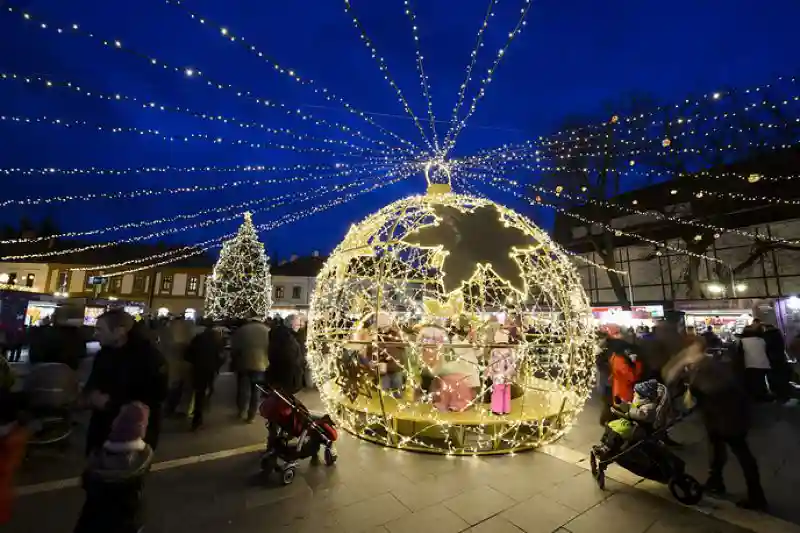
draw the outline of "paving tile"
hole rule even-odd
[[[392,495],[387,493],[332,511],[331,516],[343,532],[352,533],[358,533],[387,523],[404,516],[412,513]]]
[[[515,500],[499,492],[488,486],[481,486],[467,491],[453,498],[444,501],[444,505],[454,512],[470,525],[474,525],[503,511],[509,508],[515,504]]]
[[[542,495],[581,513],[598,504],[620,490],[624,486],[612,480],[607,480],[605,490],[600,489],[590,472],[584,472],[568,479],[543,492]]]
[[[395,488],[390,491],[401,503],[414,512],[458,495],[468,489],[470,485],[464,483],[460,477],[453,477],[452,473],[439,476],[431,475],[417,483],[409,483]]]
[[[501,516],[527,533],[550,533],[562,526],[578,515],[580,513],[540,494],[503,512]]]
[[[391,533],[416,533],[434,528],[437,533],[457,533],[468,528],[470,526],[457,515],[446,507],[442,505],[437,504],[405,516],[387,523],[383,526]]]
[[[664,511],[663,503],[653,496],[647,501],[634,495],[623,493],[617,493],[563,526],[572,533],[618,533],[622,531],[629,533],[643,533],[656,522]]]
[[[467,530],[467,533],[520,533],[523,531],[510,522],[498,515],[493,517],[478,524]]]

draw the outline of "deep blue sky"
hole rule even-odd
[[[798,66],[796,36],[800,5],[796,0],[748,0],[599,1],[593,0],[534,0],[525,30],[514,41],[455,151],[458,156],[507,142],[517,142],[555,130],[566,116],[599,113],[606,102],[631,93],[646,93],[666,102],[723,87],[757,85],[777,75],[795,73]],[[229,116],[319,137],[345,139],[343,135],[236,98],[231,92],[209,88],[203,81],[159,69],[129,54],[105,48],[87,38],[51,30],[76,24],[104,39],[119,39],[126,48],[180,66],[203,70],[205,77],[233,85],[325,119],[350,125],[377,139],[379,132],[278,73],[237,45],[221,39],[218,32],[189,19],[181,9],[158,0],[135,2],[25,0],[6,4],[23,7],[50,25],[47,31],[13,13],[0,14],[0,71],[79,83],[85,90],[123,94],[147,101]],[[378,123],[417,143],[422,140],[366,50],[339,0],[278,2],[185,0],[186,6],[242,36],[284,65],[336,92],[360,110],[401,117],[374,117]],[[113,134],[77,129],[0,122],[0,167],[76,167],[284,165],[346,161],[359,165],[360,159],[194,142],[171,143],[126,133]],[[131,102],[106,102],[65,89],[0,80],[0,115],[85,120],[94,124],[157,130],[169,134],[202,133],[257,142],[287,138],[157,110],[144,110]],[[417,2],[417,20],[437,118],[448,121],[488,0],[428,0]],[[287,187],[243,187],[214,193],[187,194],[137,200],[80,202],[27,211],[32,218],[53,214],[63,230],[81,230],[178,214],[308,189],[309,183]],[[422,176],[357,199],[347,205],[263,235],[273,256],[332,249],[350,224],[390,201],[425,189]],[[427,118],[417,74],[411,30],[400,0],[352,0],[355,9],[418,117]],[[124,176],[2,176],[4,198],[221,183],[243,177],[235,174],[187,173]],[[468,93],[468,104],[478,87],[478,82],[517,21],[523,1],[499,0]],[[169,240],[189,244],[234,230],[235,222],[173,235]],[[24,211],[5,207],[0,214],[0,221],[16,220]],[[267,222],[285,210],[256,214],[256,222]],[[515,203],[497,194],[493,199]]]

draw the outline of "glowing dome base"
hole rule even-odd
[[[591,391],[594,368],[594,340],[589,303],[571,259],[526,217],[488,200],[450,193],[446,187],[432,186],[428,194],[396,201],[352,227],[318,275],[310,309],[307,346],[311,367],[327,409],[345,430],[361,438],[394,448],[454,455],[505,453],[534,448],[560,437],[576,417]]]
[[[377,392],[370,398],[360,396],[353,402],[339,391],[331,391],[331,395],[338,396],[336,417],[347,431],[359,438],[381,445],[411,451],[452,455],[480,455],[503,454],[537,448],[541,442],[555,440],[567,430],[566,421],[572,419],[575,412],[582,408],[584,402],[574,394],[556,391],[534,390],[512,400],[510,412],[505,415],[493,415],[488,402],[468,411],[446,413],[446,422],[430,423],[443,415],[431,404],[409,401],[408,396],[399,400],[390,395]]]

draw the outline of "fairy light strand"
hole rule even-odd
[[[412,35],[415,47],[416,66],[418,73],[422,92],[426,100],[428,116],[432,133],[434,147],[437,154],[440,150],[438,136],[436,128],[436,119],[434,114],[432,97],[430,93],[430,87],[428,77],[425,72],[424,65],[424,59],[421,50],[421,46],[416,14],[411,4],[411,0],[404,0],[404,8],[412,29]]]
[[[352,10],[350,0],[344,0],[344,8],[346,13],[350,16],[355,27],[359,31],[361,40],[377,64],[384,78],[394,90],[400,103],[406,112],[412,119],[429,149],[435,152],[434,148],[429,139],[417,116],[411,108],[402,91],[395,81],[389,70],[384,58],[380,55],[361,22]]]
[[[85,37],[109,49],[125,52],[137,58],[158,69],[178,74],[184,79],[201,79],[205,85],[223,91],[228,91],[240,99],[254,102],[262,106],[279,110],[288,115],[318,126],[324,126],[357,138],[383,146],[391,151],[398,149],[390,147],[381,141],[370,138],[359,131],[348,126],[319,118],[270,99],[258,96],[249,91],[242,91],[230,84],[211,79],[202,71],[196,68],[189,69],[172,65],[152,56],[146,55],[124,46],[120,40],[109,40],[101,37],[92,32],[83,30],[79,24],[75,23],[67,28],[52,26],[38,18],[34,18],[30,13],[23,11],[12,6],[8,6],[7,11],[20,14],[24,20],[35,23],[37,28],[44,30],[52,30],[59,34],[73,34]]]
[[[406,139],[376,123],[364,112],[357,109],[332,91],[327,88],[321,86],[313,79],[300,76],[296,70],[282,65],[240,35],[236,35],[228,28],[213,22],[206,18],[192,11],[180,0],[165,0],[165,4],[177,6],[192,19],[203,25],[215,26],[219,36],[231,42],[240,44],[248,51],[272,67],[274,71],[287,76],[296,83],[306,86],[312,89],[314,93],[322,97],[329,102],[338,104],[345,108],[348,112],[357,116],[362,119],[385,135],[390,137],[403,144],[406,148],[398,148],[392,147],[382,141],[373,141],[391,150],[398,150],[414,155],[419,149],[416,144]]]
[[[469,119],[473,116],[477,109],[478,103],[484,98],[488,84],[492,81],[495,72],[510,46],[515,37],[519,35],[527,23],[525,20],[530,9],[532,0],[524,0],[525,4],[521,11],[521,15],[519,20],[514,28],[508,35],[508,39],[502,48],[500,48],[492,65],[488,70],[486,76],[481,80],[479,89],[472,101],[466,116],[457,123],[448,133],[449,141],[445,140],[445,154],[449,154],[455,146],[458,137],[465,127]]]

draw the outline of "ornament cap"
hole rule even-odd
[[[249,211],[245,211],[243,214],[244,220],[247,222],[252,222],[252,213]]]

